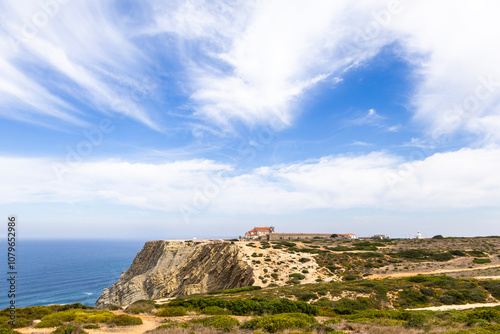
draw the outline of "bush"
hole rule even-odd
[[[355,311],[367,310],[375,308],[376,309],[380,308],[380,303],[376,300],[368,298],[359,298],[355,299],[343,298],[333,302],[334,309],[337,314],[351,314]]]
[[[85,324],[88,323],[109,323],[117,316],[112,313],[108,311],[102,310],[91,310],[72,309],[68,310],[62,311],[50,314],[42,318],[40,323],[45,323],[49,321],[56,320],[63,322],[73,322]]]
[[[469,320],[478,319],[482,319],[488,321],[488,322],[500,320],[500,313],[497,309],[489,308],[485,308],[483,309],[476,309],[472,311],[468,312],[467,317],[468,315]]]
[[[181,306],[167,306],[169,307],[164,307],[159,310],[156,314],[157,316],[162,317],[167,317],[182,316],[186,315],[187,311],[185,307]]]
[[[77,326],[71,325],[67,325],[69,326],[65,326],[57,328],[56,330],[51,333],[53,334],[84,334],[88,333],[84,331],[84,330]]]
[[[209,292],[207,293],[211,295],[216,294],[230,294],[242,292],[259,290],[262,289],[260,286],[249,286],[245,287],[238,288],[223,290],[218,290]]]
[[[459,250],[451,250],[449,253],[454,256],[460,256],[462,257],[467,255],[463,252]]]
[[[329,271],[333,273],[338,269],[340,268],[334,265],[329,265],[325,267],[329,270]]]
[[[458,290],[449,290],[442,294],[438,299],[441,303],[446,304],[464,304],[468,302],[482,303],[486,301],[486,295],[481,289],[475,288],[477,289],[465,289],[457,291]]]
[[[424,326],[426,322],[426,318],[425,318],[424,314],[423,314],[416,312],[412,312],[409,317],[406,324],[407,327],[416,328],[420,328]]]
[[[483,287],[494,297],[498,299],[500,299],[500,280],[494,280],[490,281],[482,281],[478,283]]]
[[[260,317],[260,318],[253,319],[242,324],[240,328],[254,330],[258,329],[262,329],[272,333],[276,333],[278,331],[282,331],[288,329],[305,329],[313,325],[318,324],[314,317],[308,315],[297,313],[286,313],[276,315]]]
[[[437,253],[432,255],[432,258],[434,261],[445,262],[450,260],[453,259],[453,255],[448,252],[449,253]]]
[[[216,306],[209,306],[204,308],[203,308],[201,312],[202,314],[211,315],[230,315],[231,313],[231,311],[223,309],[223,308]]]
[[[100,327],[99,325],[95,324],[87,324],[82,327],[85,329],[99,329]]]
[[[171,301],[168,308],[171,308],[175,306],[192,307],[202,309],[209,306],[217,306],[231,311],[233,315],[259,315],[266,314],[289,313],[297,313],[297,312],[314,315],[317,315],[318,311],[318,307],[302,301],[294,301],[286,299],[273,299],[261,298],[243,299],[225,300],[214,298],[196,298],[194,299],[180,299]]]
[[[13,330],[5,328],[0,328],[0,334],[21,334],[20,332]]]
[[[421,292],[413,290],[414,289],[410,289],[408,290],[404,290],[399,292],[400,299],[399,300],[400,305],[404,307],[408,307],[424,305],[428,303],[428,300],[427,296],[422,294]]]
[[[319,298],[315,295],[317,294],[311,293],[307,293],[298,297],[298,300],[307,302],[308,301],[312,299],[316,299]]]
[[[293,273],[288,276],[292,278],[292,279],[295,278],[299,280],[302,280],[306,278],[306,276],[302,274],[298,273]]]
[[[299,262],[304,263],[311,261],[309,258],[301,258],[300,257]]]
[[[47,319],[41,321],[35,325],[35,328],[42,328],[57,327],[63,325],[63,322],[58,319]]]
[[[191,322],[196,323],[200,323],[204,325],[204,326],[211,327],[221,330],[230,331],[235,327],[239,325],[239,321],[237,319],[224,315],[219,315],[221,316],[217,316],[201,319],[192,320]]]
[[[484,253],[484,252],[476,250],[471,250],[473,251],[469,251],[465,252],[472,256],[475,257],[485,257],[489,256]]]
[[[436,296],[436,294],[435,290],[434,290],[430,288],[426,288],[424,287],[420,289],[421,294],[425,296],[434,297]]]
[[[433,239],[443,239],[445,238],[441,235],[436,235],[431,238]]]
[[[117,326],[128,326],[139,325],[143,324],[142,320],[140,318],[131,316],[124,314],[120,314],[122,315],[117,315],[111,322],[111,324],[113,324]]]
[[[155,308],[154,306],[154,302],[152,303],[140,301],[141,302],[136,302],[126,307],[125,312],[131,314],[149,313]]]
[[[344,276],[344,280],[348,281],[352,281],[357,279],[356,275],[349,273],[351,274],[348,274]]]
[[[488,258],[474,258],[473,261],[473,263],[480,264],[484,264],[493,262]]]

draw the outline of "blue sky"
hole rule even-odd
[[[466,236],[499,234],[500,192],[500,78],[497,13],[500,6],[496,1],[356,1],[219,1],[113,1],[48,0],[18,2],[0,1],[0,175],[2,181],[0,209],[4,216],[17,213],[21,225],[21,235],[27,238],[167,238],[237,236],[254,226],[274,225],[281,232],[352,232],[363,237],[378,233],[400,238],[416,234]]]

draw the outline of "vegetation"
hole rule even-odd
[[[284,314],[280,314],[262,317],[250,320],[242,324],[241,328],[254,330],[258,329],[262,329],[268,331],[266,332],[274,333],[288,329],[307,329],[313,325],[318,323],[314,317],[307,315],[299,313],[286,313]]]

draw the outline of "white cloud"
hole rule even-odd
[[[370,15],[370,10],[384,7],[385,3],[378,1],[363,1],[363,8],[346,1],[308,1],[253,1],[251,5],[233,6],[224,3],[218,8],[209,2],[201,1],[183,2],[179,5],[158,5],[155,27],[150,32],[158,33],[163,32],[176,34],[181,40],[196,40],[204,46],[207,38],[211,40],[206,51],[213,58],[211,62],[191,62],[189,76],[193,91],[192,98],[195,103],[196,115],[222,126],[228,127],[234,122],[242,121],[247,124],[270,124],[276,128],[290,125],[301,110],[298,104],[306,91],[329,77],[336,83],[343,81],[338,75],[372,55],[385,43],[384,29],[380,29],[376,38],[362,38],[353,46],[352,36],[359,35],[366,22],[375,21]]]
[[[52,162],[46,159],[26,159],[4,157],[0,159],[0,176],[3,181],[0,203],[71,203],[97,200],[139,208],[173,212],[178,212],[179,208],[208,209],[217,214],[232,213],[247,213],[260,214],[292,212],[314,209],[378,208],[401,210],[445,209],[462,208],[496,207],[500,205],[500,151],[499,147],[489,147],[481,149],[464,149],[453,152],[435,154],[421,161],[409,164],[400,157],[381,152],[357,156],[330,156],[315,160],[259,168],[245,174],[231,175],[233,166],[206,160],[189,160],[158,164],[134,163],[112,160],[83,163],[64,175],[62,184],[52,168]]]
[[[86,117],[70,100],[74,99],[92,109],[107,113],[116,112],[135,119],[154,129],[159,128],[131,93],[146,89],[140,79],[141,73],[148,64],[148,60],[138,47],[128,40],[126,25],[123,24],[124,17],[118,17],[112,8],[102,3],[92,3],[76,0],[70,2],[53,0],[40,2],[30,1],[21,3],[4,1],[0,3],[2,24],[0,32],[0,101],[3,107],[2,116],[28,121],[51,123],[50,118],[82,125]]]
[[[413,74],[417,79],[418,85],[412,100],[416,112],[415,119],[427,126],[427,133],[439,141],[440,134],[469,133],[498,142],[498,127],[486,126],[487,120],[498,117],[500,110],[500,69],[498,65],[499,43],[492,43],[500,33],[500,22],[496,15],[500,9],[500,3],[493,0],[475,2],[450,0],[437,2],[429,1],[404,2],[404,11],[391,25],[397,38],[406,51],[406,58],[415,65]]]

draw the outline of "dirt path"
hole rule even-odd
[[[493,265],[483,266],[471,268],[467,268],[459,269],[461,268],[449,269],[444,269],[429,271],[402,272],[397,273],[383,274],[374,274],[369,276],[368,278],[371,279],[395,278],[414,276],[421,274],[424,275],[440,274],[449,273],[453,273],[469,271],[481,270],[495,268],[499,268],[498,264]]]
[[[104,325],[98,329],[86,329],[84,330],[90,334],[108,334],[113,333],[136,334],[141,334],[147,331],[157,328],[162,322],[163,318],[150,315],[133,315],[141,318],[143,322],[143,325],[132,326],[110,327]],[[30,334],[47,334],[53,332],[57,327],[49,328],[41,328],[39,329],[32,326],[30,327],[15,329],[21,333]],[[112,311],[113,313],[118,314],[123,314],[123,312],[117,311]]]
[[[406,310],[413,310],[411,311],[420,310],[440,311],[455,310],[460,310],[476,308],[483,307],[492,307],[499,306],[500,304],[500,303],[476,303],[476,304],[454,305],[447,305],[423,308],[409,309]]]

